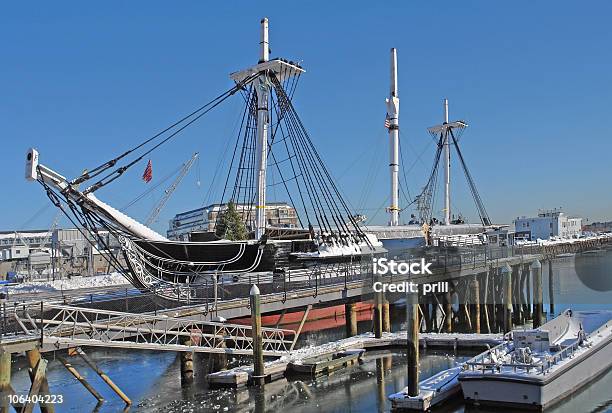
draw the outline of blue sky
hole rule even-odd
[[[536,213],[539,208],[563,207],[565,211],[594,220],[612,217],[612,124],[610,120],[612,89],[612,32],[609,28],[612,3],[604,1],[430,2],[272,2],[164,2],[87,2],[6,3],[0,14],[2,62],[0,66],[0,163],[2,167],[2,203],[0,207],[0,229],[49,227],[55,213],[52,207],[40,211],[49,202],[39,185],[26,182],[23,175],[25,151],[32,145],[40,150],[42,162],[71,177],[110,158],[232,86],[227,74],[257,62],[259,18],[269,16],[272,55],[301,61],[307,72],[302,78],[294,101],[309,132],[351,204],[379,223],[387,221],[384,211],[376,212],[388,196],[388,139],[383,125],[388,84],[389,47],[398,48],[402,147],[410,191],[415,194],[424,183],[434,154],[427,128],[441,121],[443,97],[450,99],[450,119],[465,119],[471,125],[461,139],[462,149],[489,212],[495,222],[510,222],[516,216]],[[198,150],[202,158],[166,206],[155,228],[164,231],[172,214],[218,200],[219,177],[209,190],[220,158],[233,136],[241,100],[236,98],[151,157],[156,179],[168,174]],[[145,164],[99,193],[99,197],[121,208],[147,187],[139,178]],[[458,165],[454,165],[453,208],[475,221],[476,213]],[[127,211],[136,218],[143,219],[159,198],[161,189]]]

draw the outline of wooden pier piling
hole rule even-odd
[[[374,304],[373,319],[373,323],[374,333],[376,338],[382,338],[383,324],[382,305],[384,300],[382,290],[378,292],[374,291]],[[380,275],[378,279],[380,282]]]
[[[26,354],[30,368],[34,372],[42,359],[40,352],[38,348],[33,348],[35,349],[27,350]],[[49,388],[47,380],[46,375],[42,377],[39,390],[39,394],[45,395],[49,394]],[[50,403],[40,403],[41,413],[55,413],[55,406]]]
[[[210,353],[208,356],[208,367],[207,371],[210,373],[221,371],[227,369],[228,361],[227,353],[223,352],[224,353]],[[225,340],[223,337],[226,336],[227,332],[225,328],[221,327],[215,332],[216,326],[213,330],[213,333],[219,337],[214,339],[215,343],[215,347],[225,349],[227,348]],[[219,317],[214,317],[213,321],[221,323],[225,323],[226,319]]]
[[[530,268],[530,264],[525,264],[523,267],[523,272],[526,278],[525,283],[526,290],[525,315],[526,320],[533,320],[532,301],[532,280]]]
[[[554,295],[554,289],[553,284],[554,280],[553,275],[553,267],[552,260],[548,260],[548,281],[549,303],[549,313],[550,317],[554,317],[555,312]]]
[[[11,352],[0,352],[0,413],[8,413],[10,405],[9,395],[11,394]]]
[[[533,284],[533,327],[536,328],[540,327],[543,323],[543,304],[542,281],[541,274],[542,266],[539,260],[534,260],[530,267],[531,276]]]
[[[262,325],[261,322],[261,311],[260,290],[254,283],[250,291],[251,322],[252,328],[253,357],[254,361],[254,369],[252,378],[254,385],[261,385],[265,384],[264,362],[263,353]]]
[[[472,301],[471,308],[471,312],[473,319],[472,326],[473,332],[477,333],[481,333],[480,318],[480,298],[479,281],[475,275],[470,282],[470,296]]]
[[[440,326],[439,325],[438,315],[439,307],[440,300],[438,298],[438,294],[433,294],[432,297],[432,307],[433,331],[439,331]]]
[[[48,363],[46,359],[40,358],[37,363],[36,367],[30,370],[30,376],[32,383],[28,394],[26,397],[26,401],[21,411],[23,413],[32,413],[34,409],[35,405],[35,396],[47,394],[43,392],[42,387],[43,381],[47,383],[46,374],[46,368]],[[42,412],[43,408],[43,404],[41,401],[40,406]],[[50,404],[47,404],[47,409]]]
[[[99,376],[128,406],[132,404],[131,400],[127,397],[123,391],[110,379],[110,377],[95,364],[80,347],[76,348],[77,353]]]
[[[102,402],[104,399],[89,383],[76,369],[72,364],[62,357],[56,357],[68,371],[98,400],[98,402]]]
[[[228,365],[227,353],[210,353],[208,360],[208,370],[207,368],[208,373],[211,373],[226,370]]]
[[[384,298],[382,305],[382,328],[383,332],[390,332],[391,330],[390,317],[390,304],[388,300]]]
[[[452,332],[453,309],[452,306],[452,297],[450,291],[448,291],[444,295],[444,303],[445,321],[444,319],[445,327],[445,332],[450,333]],[[449,284],[449,290],[450,290],[450,283]]]
[[[459,305],[457,317],[460,331],[469,331],[471,328],[471,324],[469,311],[467,303],[468,301],[468,284],[461,280],[457,283],[459,287],[457,292],[458,298],[458,305]]]
[[[432,321],[432,317],[430,311],[430,297],[428,296],[424,296],[423,299],[423,304],[419,306],[420,308],[421,313],[424,320],[424,325],[425,331],[433,331]]]
[[[519,265],[512,265],[512,295],[513,317],[513,325],[521,324],[522,313],[521,294],[521,274]]]
[[[504,301],[503,308],[503,324],[504,332],[508,332],[512,330],[512,312],[513,308],[512,303],[512,268],[508,265],[504,265],[501,270],[503,286]]]
[[[419,317],[418,294],[408,294],[407,299],[407,347],[408,391],[408,396],[417,396],[419,393]]]
[[[352,302],[345,304],[345,318],[346,336],[351,337],[357,335],[357,323],[356,304]]]
[[[189,385],[193,383],[194,379],[193,351],[186,351],[180,353],[181,371],[181,381],[182,385]],[[188,338],[182,340],[182,345],[191,346],[192,341]]]
[[[517,318],[517,322],[521,325],[525,324],[527,318],[526,309],[527,302],[525,290],[526,282],[528,278],[523,265],[519,265],[519,287],[518,285],[519,292],[518,303],[520,312]]]
[[[482,306],[484,318],[487,333],[492,333],[492,330],[490,322],[489,307],[489,276],[488,271],[482,274],[484,281],[483,295]]]
[[[496,299],[497,290],[496,292],[497,282],[497,269],[492,268],[488,271],[487,282],[487,292],[488,298],[486,301],[486,305],[488,318],[488,322],[489,328],[488,333],[498,333],[498,328],[496,306]]]

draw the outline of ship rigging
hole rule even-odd
[[[134,285],[169,300],[198,302],[198,290],[203,278],[228,273],[276,270],[279,262],[288,267],[306,268],[310,265],[323,265],[340,262],[356,262],[386,251],[375,237],[364,232],[347,205],[293,105],[293,96],[304,69],[297,63],[281,58],[269,59],[268,19],[262,19],[259,60],[256,65],[230,75],[235,84],[231,88],[159,132],[116,157],[93,168],[71,180],[39,163],[39,153],[33,148],[27,153],[26,179],[40,183],[55,206],[65,213],[72,223],[102,247],[107,248],[105,239],[98,234],[104,229],[118,239],[128,268],[124,269],[115,257],[107,257]],[[172,241],[95,197],[96,191],[112,183],[151,154],[174,139],[183,131],[234,95],[240,95],[245,103],[242,119],[222,197],[223,201],[248,205],[245,222],[253,222],[248,239],[240,240],[217,239]],[[268,168],[274,170],[280,178],[280,183],[296,208],[302,229],[296,230],[289,240],[276,239],[279,232],[267,225],[265,212]]]

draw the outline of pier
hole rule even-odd
[[[453,7],[435,4],[371,6],[328,4],[267,5],[277,22],[260,13],[263,7],[195,4],[180,8],[156,5],[115,7],[102,5],[81,10],[54,4],[35,13],[17,3],[5,8],[7,34],[20,33],[5,46],[5,143],[0,154],[5,170],[0,231],[0,412],[112,411],[185,412],[417,411],[497,408],[546,410],[563,399],[562,411],[597,411],[611,406],[608,390],[612,385],[612,225],[606,188],[611,172],[606,114],[610,58],[606,54],[606,3],[587,8],[570,2],[554,7],[533,3],[526,14],[523,6]],[[469,30],[434,29],[432,23],[450,18]],[[529,14],[517,27],[511,17]],[[572,56],[555,72],[560,56]]]
[[[419,347],[433,349],[482,349],[485,345],[495,346],[514,325],[530,321],[536,326],[543,322],[542,270],[560,254],[607,248],[610,237],[548,246],[535,245],[494,248],[478,246],[445,248],[435,247],[425,248],[419,256],[409,255],[403,258],[407,263],[427,256],[434,274],[426,276],[397,276],[374,278],[370,263],[340,264],[324,269],[319,268],[271,273],[253,273],[210,283],[203,303],[170,306],[154,302],[153,296],[138,291],[104,292],[49,296],[42,302],[29,299],[19,301],[17,296],[2,304],[3,331],[0,346],[5,357],[22,352],[31,354],[31,366],[39,377],[44,377],[45,364],[39,361],[45,353],[93,347],[172,351],[181,355],[185,385],[193,379],[192,353],[207,353],[214,358],[233,354],[262,357],[258,373],[249,365],[227,370],[223,361],[206,377],[211,386],[240,387],[255,383],[266,384],[292,374],[320,375],[358,363],[364,352],[392,348],[408,348],[406,331],[389,333],[389,306],[406,306],[406,294],[396,293],[375,294],[371,287],[375,281],[449,282],[449,292],[429,295],[418,303],[417,331]],[[310,310],[341,305],[348,338],[306,350],[295,347]],[[295,330],[231,322],[255,316],[254,310],[261,315],[280,314],[279,323],[285,313],[298,310],[304,312]],[[357,335],[355,302],[373,301],[373,332]],[[95,397],[100,394],[62,357],[64,366]],[[31,392],[45,394],[44,385],[36,383]],[[258,302],[254,305],[251,287],[258,285]],[[117,396],[130,400],[118,387]]]
[[[283,356],[277,360],[266,363],[264,375],[267,383],[274,381],[286,375],[296,374],[296,365],[301,366],[308,365],[307,369],[297,369],[303,375],[305,370],[313,377],[323,372],[328,373],[339,367],[346,367],[348,360],[354,361],[360,358],[367,351],[391,349],[403,349],[407,347],[406,330],[392,333],[384,333],[381,337],[377,337],[372,333],[367,333],[330,343],[295,351],[291,355]],[[492,346],[498,345],[503,339],[502,334],[448,334],[424,333],[419,340],[419,345],[424,348],[450,350],[480,350],[485,349],[487,345]],[[246,386],[251,380],[254,370],[253,366],[245,366],[209,374],[207,378],[210,383],[217,386],[237,388]]]

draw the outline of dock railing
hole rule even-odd
[[[248,299],[250,287],[253,283],[259,286],[264,301],[268,297],[284,302],[294,295],[312,294],[316,298],[322,289],[337,288],[366,288],[372,286],[374,280],[372,264],[372,256],[365,255],[360,257],[351,257],[348,261],[308,266],[297,268],[288,266],[271,272],[263,272],[229,275],[204,274],[199,284],[185,286],[193,291],[182,301],[165,300],[160,297],[154,284],[149,290],[140,290],[133,288],[110,288],[106,291],[99,291],[91,294],[82,292],[59,292],[55,295],[45,294],[44,302],[114,311],[138,313],[167,313],[170,309],[196,307],[205,316],[211,312],[215,313],[221,302]],[[509,246],[475,245],[455,247],[428,247],[409,250],[398,256],[389,256],[397,261],[411,262],[425,259],[436,276],[447,275],[450,279],[464,270],[483,271],[501,267],[507,259],[514,258],[514,263],[530,264],[535,258],[540,260],[555,256],[560,250],[553,247],[536,244],[522,244]],[[572,244],[574,249],[600,248],[612,240],[612,237],[584,242],[577,240]],[[389,281],[395,281],[400,276],[384,277]],[[11,326],[1,328],[3,333],[11,331]],[[20,301],[17,295],[9,297],[13,301]],[[12,309],[8,308],[2,313],[10,313]],[[41,298],[30,298],[32,302]]]
[[[251,326],[247,325],[205,321],[194,319],[119,312],[51,304],[40,302],[15,307],[13,317],[20,330],[16,334],[40,337],[41,344],[55,348],[82,346],[94,346],[179,351],[189,351],[215,353],[252,354],[253,344]],[[266,356],[279,356],[289,353],[295,340],[296,334],[294,330],[264,327],[262,331],[263,351]]]

